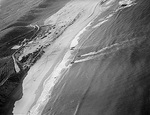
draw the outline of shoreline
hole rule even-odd
[[[33,78],[33,79],[36,79],[39,80],[39,82],[36,82],[36,83],[34,82],[32,84],[35,88],[34,88],[34,92],[31,93],[30,90],[28,90],[28,93],[30,92],[30,95],[29,94],[27,95],[27,92],[26,93],[24,92],[24,95],[23,95],[25,99],[24,101],[26,100],[27,97],[29,98],[29,97],[31,97],[31,94],[33,97],[32,97],[34,99],[34,101],[32,100],[32,102],[30,100],[28,100],[30,103],[27,103],[27,105],[26,106],[24,104],[25,108],[23,109],[25,112],[27,112],[27,110],[30,110],[31,109],[33,115],[36,114],[36,115],[40,113],[38,111],[40,109],[41,112],[41,109],[40,106],[44,107],[42,105],[41,103],[38,103],[38,102],[42,102],[43,100],[42,94],[44,94],[45,91],[46,91],[46,94],[48,93],[48,97],[49,97],[50,93],[49,91],[51,91],[52,92],[52,90],[56,82],[56,84],[60,77],[61,77],[61,74],[56,74],[56,73],[61,73],[62,70],[65,68],[66,68],[66,65],[65,64],[68,63],[68,61],[70,61],[70,56],[72,56],[70,52],[72,52],[72,50],[70,50],[71,45],[74,39],[76,38],[77,35],[78,38],[75,44],[73,45],[73,47],[76,47],[78,45],[78,39],[81,39],[78,37],[83,34],[86,29],[86,26],[94,20],[97,15],[100,15],[101,12],[100,12],[100,8],[99,8],[100,6],[97,5],[100,3],[100,1],[95,0],[94,9],[93,9],[93,6],[91,4],[89,4],[91,6],[87,7],[88,10],[89,10],[89,7],[91,7],[93,9],[92,11],[91,11],[91,8],[90,11],[87,11],[87,14],[84,14],[84,16],[72,25],[65,30],[64,33],[58,38],[58,40],[55,41],[53,45],[46,49],[52,48],[52,52],[50,53],[50,54],[48,54],[48,57],[49,57],[49,55],[50,55],[50,58],[56,58],[55,61],[53,59],[51,61],[49,61],[49,64],[44,66],[48,66],[48,65],[51,64],[51,67],[47,68],[44,72],[41,72],[41,73],[39,71],[43,71],[41,69],[38,68],[40,67],[40,64],[44,65],[44,64],[42,64],[43,62],[40,62],[40,60],[42,60],[42,59],[47,61],[46,57],[44,59],[42,55],[42,58],[40,59],[33,67],[31,67],[31,69],[29,70],[28,75],[26,77],[24,81],[24,85],[23,86],[26,86],[24,87],[24,91],[28,89],[28,87],[27,86],[29,85],[31,87],[28,83],[29,83],[33,82],[31,80]],[[48,92],[46,91],[46,89],[42,87],[42,88],[39,89],[39,86],[41,86],[42,83],[44,82],[45,83],[47,84],[46,82],[44,82],[44,80],[48,82],[47,79],[51,79],[51,80],[49,80],[49,82],[47,86],[49,88],[51,86],[51,89],[50,90],[48,90]],[[51,56],[51,53],[53,53],[54,50],[53,50],[53,48],[55,49],[56,48],[57,49],[58,48],[59,51],[58,51],[60,53],[56,54],[57,56],[55,56],[53,57],[53,56]],[[32,74],[37,72],[39,72],[41,75],[38,75],[40,77],[42,74],[43,78],[34,78],[34,77],[38,77],[36,76],[37,74]],[[22,99],[15,103],[15,107],[16,107],[17,103],[19,104],[20,101],[20,105],[22,103],[23,100]],[[57,63],[57,65],[55,65],[57,60],[58,60],[58,57],[59,57],[59,60],[62,59],[62,61],[60,63]],[[49,72],[51,70],[52,67],[54,68],[54,70],[50,72],[51,74],[49,75],[49,77],[46,75],[49,74]],[[14,108],[14,111],[13,110],[14,114],[18,114],[15,112],[15,110],[17,110],[17,108],[16,109]],[[69,47],[68,51],[64,52],[64,49],[67,49]],[[42,92],[41,95],[39,94],[39,90],[40,90],[40,92]],[[39,98],[37,97],[37,95],[40,95],[40,97]],[[70,55],[67,55],[67,53],[70,53]],[[37,71],[37,68],[40,69]],[[81,32],[84,29],[84,31],[83,32]],[[90,11],[92,12],[89,14]],[[76,28],[79,28],[76,30]],[[37,86],[37,84],[40,84]],[[46,100],[47,100],[46,103],[48,100],[47,100],[47,97]],[[47,105],[44,103],[44,105]],[[34,103],[35,105],[33,106]],[[95,10],[97,10],[96,12]],[[91,13],[93,14],[91,15]],[[81,26],[79,27],[79,25]],[[70,35],[69,33],[71,33]],[[78,35],[80,33],[80,35]],[[61,48],[63,48],[63,50]],[[45,54],[45,56],[47,55]],[[63,55],[61,55],[62,53]],[[65,57],[67,55],[67,57]],[[47,71],[46,73],[45,71]],[[36,84],[34,85],[34,83]],[[44,87],[46,87],[45,85]],[[43,89],[43,91],[41,91]],[[45,94],[44,96],[46,96]],[[36,105],[35,103],[37,103]],[[18,107],[20,106],[18,105]],[[89,17],[90,14],[90,17]],[[38,98],[38,101],[37,98]],[[37,102],[34,102],[37,101]],[[30,108],[29,105],[30,105]],[[24,113],[27,114],[27,113]],[[26,96],[25,95],[26,94]],[[29,97],[28,96],[29,95]]]
[[[70,44],[70,47],[66,54],[69,53],[70,53],[69,57],[68,55],[68,62],[67,60],[65,64],[66,64],[71,60],[73,60],[69,58],[72,57],[74,58],[75,57],[71,55],[71,51],[72,52],[75,52],[71,50],[70,49],[79,45],[78,44],[77,41],[81,38],[79,36],[83,34],[84,32],[85,30],[86,32],[86,28],[90,26],[91,22],[93,22],[93,20],[89,21],[86,25],[85,23],[85,27],[84,25],[83,28],[80,30],[79,31],[75,36],[76,37],[72,37],[74,38]],[[39,106],[38,104],[36,108],[34,105],[33,109],[37,110],[35,111],[39,110],[41,110],[39,111],[43,110],[46,105],[47,104],[43,104],[41,105],[40,103]],[[63,69],[61,66],[61,70],[60,73],[62,73],[63,70],[63,72],[68,70],[69,68],[69,64],[67,67],[66,65]],[[55,85],[59,80],[61,76],[61,74],[57,76],[56,74],[57,77],[59,77],[57,81],[56,79],[56,83],[53,84]],[[54,91],[53,90],[53,86],[54,87],[53,85],[51,89],[50,87],[51,90],[50,91],[48,95],[52,95],[51,94],[50,92]],[[50,86],[52,83],[52,81],[55,82],[55,79],[54,81],[52,80],[48,80],[51,82],[47,85]],[[36,115],[41,113],[33,113],[35,112],[31,113],[31,114]],[[46,79],[52,79],[52,77],[56,75],[50,75],[52,76],[49,78]],[[43,103],[47,103],[49,99],[46,98],[46,101]],[[58,71],[54,70],[53,73],[54,71],[54,73]],[[62,62],[65,62],[65,61],[62,60]],[[73,41],[74,42],[76,43],[74,44]],[[72,45],[72,42],[73,44],[75,45]],[[58,65],[57,68],[59,68]],[[42,96],[41,98],[43,98]],[[64,70],[65,69],[67,70]],[[39,107],[40,106],[42,107]]]

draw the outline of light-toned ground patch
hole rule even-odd
[[[103,10],[99,5],[100,1],[100,0],[75,0],[70,2],[64,7],[45,21],[45,25],[50,24],[55,24],[59,27],[63,24],[71,23],[76,17],[76,16],[80,15],[63,33],[55,42],[46,49],[45,48],[45,53],[42,57],[36,64],[32,66],[28,73],[23,82],[23,96],[20,100],[15,103],[15,106],[13,111],[14,115],[22,114],[27,115],[25,114],[34,115],[40,115],[45,106],[49,99],[53,90],[54,85],[56,84],[61,77],[61,72],[65,70],[71,66],[71,65],[67,63],[72,60],[73,56],[71,55],[73,50],[69,50],[73,47],[76,47],[78,44],[78,40],[80,35],[85,31],[87,26],[99,15],[100,15]],[[41,92],[41,94],[38,93]]]

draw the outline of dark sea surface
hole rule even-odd
[[[69,70],[63,77],[60,82],[56,84],[49,101],[43,112],[43,115],[150,115],[150,0],[136,0],[136,4],[127,8],[122,9],[116,12],[111,19],[102,25],[90,35],[85,43],[83,43],[79,50],[76,58],[73,65]],[[76,61],[81,59],[80,55],[88,53],[91,51],[98,51],[107,46],[108,48],[95,56],[96,58],[91,59],[91,60],[79,63],[75,63]],[[86,40],[86,37],[81,38]],[[123,7],[127,5],[122,5]],[[82,58],[86,58],[86,56]]]
[[[38,29],[32,26],[29,24],[33,25],[38,24],[36,25],[42,26],[45,19],[49,17],[63,7],[69,0],[10,0],[6,0],[2,5],[0,8],[0,58],[0,115],[11,115],[11,114],[14,104],[15,101],[21,98],[22,94],[22,81],[26,75],[28,69],[24,70],[22,69],[21,65],[18,64],[20,68],[21,69],[19,73],[16,73],[14,66],[14,61],[12,57],[13,55],[18,49],[12,49],[13,46],[18,45],[25,43],[30,40],[31,41],[38,32]]]

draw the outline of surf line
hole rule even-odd
[[[70,62],[72,61],[75,56],[76,55],[72,56],[72,52],[76,49],[73,48],[77,47],[77,46],[79,42],[78,42],[80,38],[81,35],[87,30],[86,28],[90,26],[91,22],[89,22],[75,37],[70,44],[70,48],[69,49],[64,56],[62,60],[56,68],[55,66],[55,68],[51,75],[47,78],[43,84],[43,90],[39,98],[34,106],[29,111],[28,115],[39,115],[43,112],[42,111],[49,100],[51,96],[51,94],[56,83],[60,80],[62,71],[63,71],[63,73],[68,70],[72,65]],[[66,75],[67,72],[65,72]]]
[[[68,47],[68,49],[64,55],[64,56],[61,61],[58,65],[58,66],[55,67],[53,71],[45,81],[43,84],[43,90],[41,94],[38,99],[32,107],[28,112],[28,115],[40,115],[42,112],[45,106],[51,98],[51,95],[53,91],[54,87],[56,83],[60,82],[60,78],[62,78],[62,72],[66,74],[68,70],[72,65],[71,61],[75,58],[75,55],[72,55],[72,52],[76,50],[75,49],[78,45],[80,37],[80,35],[84,33],[84,31],[86,31],[88,26],[91,26],[91,22],[96,19],[94,18],[98,16],[96,15],[100,15],[101,13],[97,12],[100,10],[98,9],[99,10],[95,12],[93,18],[88,21],[75,36],[72,41],[71,41],[67,47]],[[97,4],[96,7],[98,6]]]

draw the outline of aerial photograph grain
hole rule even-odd
[[[150,115],[150,0],[0,0],[0,115]]]

